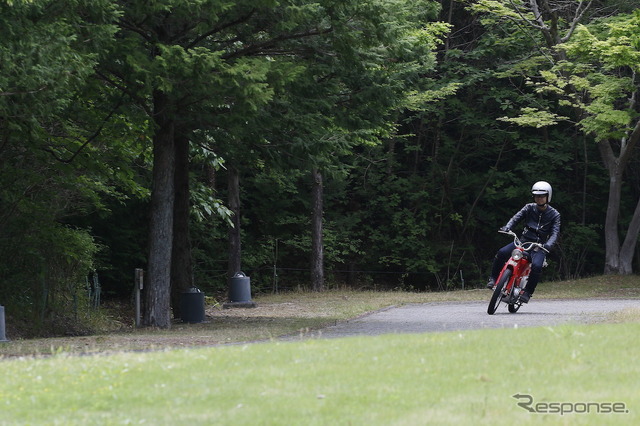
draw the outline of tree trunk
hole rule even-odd
[[[622,181],[619,168],[617,162],[613,161],[615,164],[608,168],[609,174],[609,192],[604,231],[605,243],[605,263],[604,274],[619,274],[620,262],[620,245],[618,231],[618,223],[620,204]]]
[[[627,275],[633,273],[632,265],[638,239],[640,232],[640,200],[639,198],[634,213],[631,220],[623,243],[621,249],[620,257],[621,273]],[[626,145],[629,155],[625,158],[630,158],[631,150],[634,150],[640,140],[640,120],[638,120],[633,130],[630,134]]]
[[[175,139],[175,193],[172,260],[171,265],[171,302],[174,318],[181,318],[180,305],[181,293],[193,286],[193,277],[189,221],[190,205],[189,170],[189,140],[187,134],[177,133]]]
[[[324,265],[323,242],[323,186],[322,173],[315,167],[312,171],[313,186],[312,187],[312,214],[311,253],[311,284],[314,291],[324,291]]]
[[[229,251],[228,278],[233,277],[236,273],[241,271],[241,234],[240,211],[240,187],[238,170],[234,167],[229,167],[228,172],[228,196],[229,208],[233,213],[232,220],[233,226],[229,230]]]
[[[637,204],[624,241],[620,251],[620,274],[629,275],[633,273],[633,261],[635,254],[636,245],[640,234],[640,199]]]
[[[626,233],[623,245],[621,247],[618,231],[622,186],[623,173],[629,162],[633,151],[640,140],[640,120],[638,120],[628,138],[621,141],[620,146],[620,154],[616,156],[611,145],[608,141],[601,141],[598,145],[604,164],[608,171],[609,177],[609,195],[605,223],[605,274],[612,274],[627,275],[632,273],[632,262],[640,229],[640,202],[639,200]]]
[[[173,238],[174,188],[174,170],[175,166],[174,139],[174,122],[168,109],[170,103],[165,95],[159,92],[154,92],[154,120],[157,126],[153,141],[153,178],[151,197],[150,216],[148,272],[148,280],[145,290],[145,303],[143,321],[144,325],[165,328],[170,328],[170,281]]]

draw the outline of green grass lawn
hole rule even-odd
[[[215,313],[210,324],[177,326],[167,331],[140,331],[76,338],[17,341],[0,344],[0,425],[148,424],[311,425],[528,424],[640,424],[640,365],[637,361],[640,310],[626,310],[611,316],[605,324],[490,330],[279,342],[268,338],[305,327],[312,327],[349,318],[381,307],[409,303],[489,299],[489,291],[474,290],[443,293],[357,292],[295,293],[257,297],[260,309]],[[535,295],[539,298],[639,297],[639,276],[627,277],[605,277],[558,283],[543,283]],[[176,349],[181,344],[215,343],[257,338],[267,339],[262,343]],[[54,354],[45,358],[19,355]],[[616,407],[623,413],[603,413]],[[536,410],[535,414],[517,404]],[[165,338],[174,343],[163,344]]]
[[[637,361],[639,323],[626,323],[494,330],[316,340],[288,343],[279,342],[140,353],[124,353],[106,356],[74,356],[60,355],[48,358],[6,359],[0,362],[3,377],[0,383],[0,424],[151,424],[316,425],[525,424],[548,422],[555,424],[637,424],[640,419],[640,365]],[[533,408],[544,411],[589,409],[591,413],[532,413],[519,406],[515,394],[531,395]],[[617,402],[625,413],[596,413]]]

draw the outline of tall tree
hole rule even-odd
[[[314,291],[320,291],[324,290],[324,256],[323,233],[323,198],[324,200],[322,174],[317,168],[313,168],[311,175],[312,182],[311,201],[312,208],[311,215],[311,286]]]
[[[273,53],[269,83],[274,89],[273,99],[263,108],[254,114],[246,112],[241,123],[227,123],[226,132],[217,133],[215,148],[235,165],[228,170],[229,184],[236,182],[235,171],[256,161],[245,154],[250,149],[262,153],[269,158],[277,158],[273,163],[288,168],[316,168],[326,165],[333,168],[341,168],[340,155],[365,140],[372,143],[376,139],[375,132],[385,132],[391,125],[389,111],[396,109],[409,90],[403,78],[411,79],[432,65],[433,61],[431,50],[437,37],[445,28],[436,26],[424,28],[423,17],[432,16],[435,9],[433,2],[424,2],[394,9],[395,2],[373,1],[355,5],[343,4],[327,16],[322,12],[318,16],[324,30],[312,37],[280,41],[280,53]],[[240,262],[239,246],[240,222],[230,232],[230,261],[236,269]],[[322,243],[321,215],[312,215],[314,220],[311,247],[319,247]],[[345,26],[343,20],[350,20],[357,28],[377,27],[381,19],[388,24],[385,30],[377,29],[373,37],[370,31],[354,31],[352,26]],[[322,268],[322,259],[312,256],[313,269]],[[229,185],[230,200],[240,190]]]
[[[354,13],[369,13],[372,23],[377,7],[349,2],[343,4],[323,3],[260,1],[238,1],[231,4],[217,0],[187,3],[175,0],[168,0],[151,4],[142,1],[122,2],[123,15],[120,21],[119,43],[109,62],[105,62],[103,75],[106,81],[119,88],[147,111],[154,125],[154,180],[151,198],[148,280],[144,319],[145,324],[163,327],[170,327],[169,301],[174,221],[175,130],[188,132],[197,128],[216,126],[216,116],[230,112],[240,121],[243,113],[262,105],[270,98],[272,90],[267,83],[267,75],[271,66],[271,56],[279,56],[300,48],[300,40],[322,36],[340,30],[346,33],[355,31],[347,25]]]
[[[604,229],[606,250],[604,272],[608,274],[630,274],[640,227],[640,201],[633,215],[621,245],[619,225],[623,177],[640,137],[639,109],[637,101],[639,85],[636,77],[638,54],[637,35],[638,27],[638,11],[606,19],[598,18],[598,10],[587,16],[594,1],[569,3],[541,0],[530,0],[525,3],[478,1],[474,7],[478,11],[488,12],[505,20],[516,22],[531,31],[538,31],[545,43],[539,46],[540,57],[529,62],[538,64],[527,73],[537,92],[560,98],[559,107],[572,107],[576,112],[575,119],[580,129],[596,140],[609,180],[609,195]],[[559,114],[559,108],[552,111],[531,106],[523,108],[520,117],[502,119],[519,124],[540,127],[554,124],[567,118]]]
[[[173,235],[173,241],[171,267],[171,304],[173,308],[174,318],[181,318],[181,294],[194,286],[193,279],[191,242],[190,235],[190,178],[189,170],[190,158],[190,142],[186,133],[178,131],[175,139],[175,172],[174,176],[175,188]]]
[[[153,91],[153,111],[152,116],[157,127],[153,139],[153,182],[151,194],[150,215],[148,273],[149,278],[146,286],[143,322],[147,325],[152,325],[166,328],[170,326],[171,263],[173,250],[173,245],[175,190],[175,148],[174,133],[176,125],[175,120],[175,104],[163,93],[159,91]]]
[[[620,229],[622,193],[624,178],[640,140],[640,107],[638,101],[640,94],[640,35],[640,10],[630,15],[621,15],[586,26],[579,27],[574,37],[558,48],[566,53],[568,61],[553,68],[551,74],[543,74],[548,85],[545,89],[555,92],[561,90],[568,95],[568,102],[583,114],[578,126],[586,133],[594,136],[609,177],[609,194],[605,224],[605,274],[630,274],[640,231],[640,198],[637,202],[626,231]],[[621,245],[620,240],[621,230],[624,237]]]
[[[32,1],[0,2],[0,64],[0,243],[0,295],[10,311],[45,330],[59,321],[48,321],[71,315],[73,311],[72,298],[82,301],[78,285],[95,264],[97,247],[87,228],[71,226],[73,218],[101,208],[104,198],[119,194],[114,185],[116,178],[114,163],[120,159],[118,125],[110,122],[116,114],[116,104],[110,94],[93,85],[92,76],[97,62],[113,40],[116,9],[109,1]],[[105,137],[113,140],[113,144],[105,144]],[[112,163],[101,163],[101,159],[110,159]]]
[[[241,223],[240,216],[241,212],[240,193],[240,182],[239,171],[233,166],[228,168],[228,205],[233,215],[231,219],[233,226],[229,226],[229,259],[227,277],[232,277],[237,273],[241,271]]]

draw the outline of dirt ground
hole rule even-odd
[[[316,300],[305,297],[262,301],[252,308],[243,308],[237,307],[226,309],[219,303],[205,305],[205,317],[203,322],[194,324],[185,323],[180,319],[173,319],[171,329],[142,328],[136,329],[132,308],[127,305],[112,305],[108,307],[111,324],[109,330],[99,333],[92,333],[79,327],[68,328],[66,332],[37,338],[29,337],[26,325],[17,323],[8,317],[6,323],[6,336],[10,342],[0,344],[0,356],[46,355],[57,352],[74,353],[89,353],[136,350],[152,350],[173,348],[207,346],[240,342],[248,342],[268,340],[284,335],[307,333],[322,326],[336,324],[336,301],[345,306],[353,302],[347,297],[337,296],[333,304],[330,297]],[[65,324],[59,324],[57,329],[64,329]]]

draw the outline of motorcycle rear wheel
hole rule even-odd
[[[509,268],[503,272],[503,273],[499,281],[496,285],[488,306],[487,313],[492,316],[496,311],[499,306],[502,299],[502,291],[503,287],[507,284],[511,276],[512,272]]]
[[[510,304],[508,305],[508,309],[510,313],[516,313],[519,309],[521,306],[521,304],[517,303],[513,303],[515,304]]]

